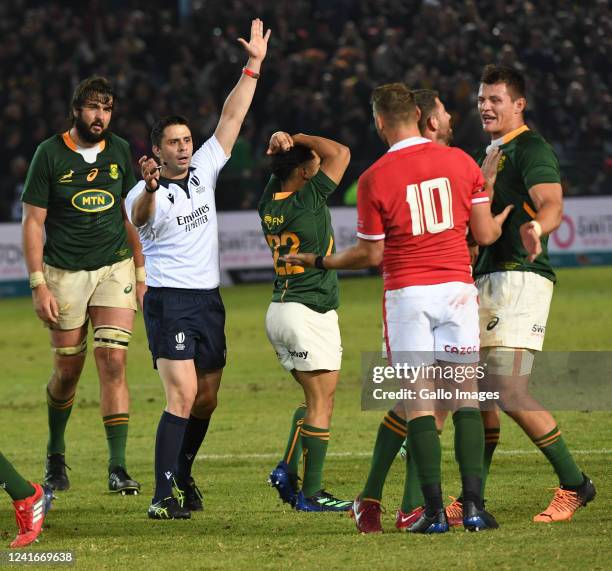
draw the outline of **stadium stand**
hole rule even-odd
[[[612,10],[607,0],[570,3],[560,0],[467,0],[461,3],[444,0],[295,0],[288,2],[265,2],[261,0],[196,0],[173,3],[159,0],[67,1],[14,0],[0,3],[0,120],[2,160],[0,164],[0,221],[21,220],[19,197],[29,162],[39,141],[67,128],[66,102],[78,80],[94,72],[111,78],[120,96],[113,119],[113,130],[130,141],[135,159],[149,150],[148,133],[155,117],[180,110],[190,117],[197,143],[209,135],[216,124],[223,98],[237,78],[244,58],[235,38],[248,32],[249,18],[259,15],[273,30],[271,47],[254,104],[217,192],[220,209],[254,208],[268,171],[264,155],[268,135],[279,128],[289,132],[312,131],[339,140],[351,148],[353,159],[342,184],[345,190],[384,149],[373,129],[368,99],[373,86],[388,81],[405,81],[409,86],[436,88],[454,117],[455,144],[469,151],[484,141],[475,107],[475,88],[483,65],[492,61],[520,67],[530,80],[528,122],[553,144],[561,162],[566,195],[612,194],[612,89],[608,55],[612,52]],[[342,192],[333,199],[341,204]]]

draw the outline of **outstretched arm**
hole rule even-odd
[[[356,270],[379,265],[382,262],[384,249],[384,240],[377,240],[375,241],[358,238],[357,244],[347,249],[328,256],[322,257],[318,266],[316,263],[317,256],[315,254],[305,253],[289,254],[280,258],[283,261],[295,265],[306,267],[318,267],[325,270],[338,269],[349,269]]]
[[[257,78],[260,72],[262,62],[266,55],[268,41],[271,33],[270,29],[263,35],[264,26],[260,19],[252,20],[250,41],[248,43],[242,38],[238,39],[248,53],[249,57],[245,70],[240,79],[225,101],[219,122],[215,132],[215,136],[226,154],[230,154],[236,140],[245,117],[251,104],[257,84]]]

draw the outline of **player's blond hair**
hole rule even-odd
[[[411,123],[416,121],[416,103],[414,95],[410,89],[403,83],[391,83],[376,87],[372,93],[371,102],[373,107],[374,113],[383,117],[391,128],[399,124]]]

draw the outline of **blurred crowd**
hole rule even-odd
[[[40,141],[67,128],[68,104],[75,84],[93,72],[111,78],[118,93],[111,129],[131,142],[134,159],[149,152],[149,130],[155,118],[170,113],[182,113],[191,120],[195,142],[201,142],[213,132],[225,97],[239,77],[246,56],[236,38],[248,35],[250,19],[259,15],[273,32],[254,103],[232,156],[219,182],[217,195],[220,209],[253,208],[268,175],[264,152],[269,135],[276,130],[318,134],[337,139],[352,148],[352,164],[334,201],[341,204],[343,191],[384,151],[372,125],[369,97],[374,85],[401,80],[411,86],[437,89],[454,119],[455,144],[470,152],[485,142],[474,102],[480,72],[486,63],[503,63],[523,70],[528,80],[528,123],[548,139],[560,157],[566,195],[612,193],[612,10],[607,0],[566,1],[562,0],[356,0],[109,0],[13,0],[0,3],[0,125],[4,160],[0,164],[0,220],[20,220],[19,197],[30,159]]]

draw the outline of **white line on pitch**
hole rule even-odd
[[[252,453],[248,454],[198,454],[197,460],[231,460],[254,459],[272,459],[279,458],[281,454],[275,453]],[[326,457],[361,458],[370,457],[373,452],[329,452]],[[495,455],[521,455],[542,454],[538,449],[528,450],[521,449],[515,450],[496,450]],[[572,453],[582,455],[594,454],[595,455],[603,455],[612,454],[612,449],[591,449],[578,450],[571,450]]]

